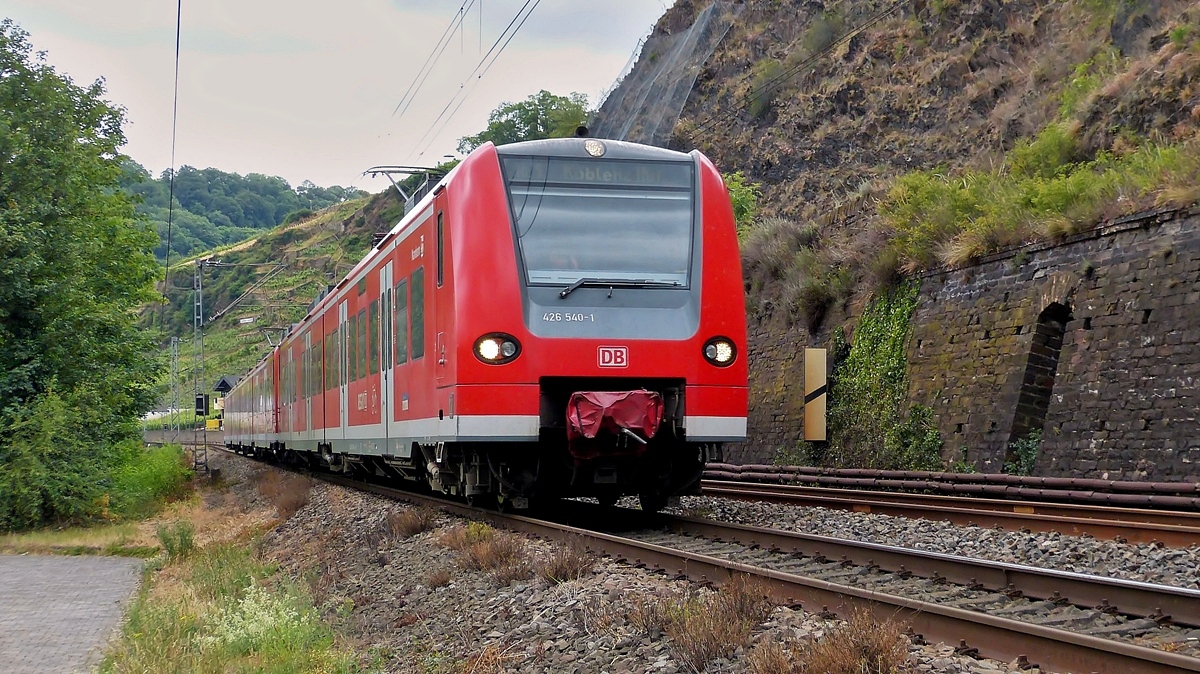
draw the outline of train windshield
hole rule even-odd
[[[515,227],[529,285],[573,284],[581,279],[600,279],[686,287],[689,283],[694,217],[694,163],[686,162],[641,161],[531,156],[503,156],[502,160]]]

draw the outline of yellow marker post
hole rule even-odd
[[[827,368],[826,363],[827,353],[826,349],[806,348],[804,356],[804,420],[803,425],[804,441],[827,441],[826,417],[827,413]]]

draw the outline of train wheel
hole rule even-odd
[[[615,506],[619,499],[619,495],[611,494],[605,494],[597,497],[599,504],[606,507],[610,507]]]
[[[645,512],[652,513],[656,513],[663,509],[667,504],[667,497],[657,492],[648,492],[639,494],[639,501],[641,509]]]

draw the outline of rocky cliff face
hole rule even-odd
[[[750,0],[736,7],[729,30],[700,70],[670,138],[672,148],[703,150],[724,171],[740,171],[763,185],[763,225],[744,251],[750,312],[751,442],[728,453],[736,460],[767,461],[798,443],[802,413],[800,345],[827,346],[834,328],[844,327],[853,340],[854,319],[875,287],[895,269],[872,269],[872,259],[892,235],[876,203],[896,178],[915,171],[1005,170],[1007,152],[1051,125],[1062,125],[1076,141],[1071,162],[1127,156],[1139,145],[1195,143],[1200,122],[1200,3],[1168,0],[918,0],[895,3],[870,0]],[[1112,219],[1155,206],[1117,195],[1088,228],[1109,222],[1083,237],[1022,241],[1037,248],[925,273],[908,348],[912,398],[933,408],[946,460],[968,459],[982,469],[999,470],[1010,452],[1007,444],[1040,424],[1045,438],[1037,470],[1044,473],[1193,479],[1198,423],[1179,393],[1185,387],[1163,373],[1179,367],[1187,379],[1195,365],[1179,358],[1195,326],[1176,308],[1142,322],[1144,307],[1179,307],[1200,290],[1189,223],[1182,215],[1163,226],[1152,217],[1131,228],[1114,227]],[[710,3],[681,0],[659,21],[655,36],[687,31]],[[838,286],[815,313],[802,311],[809,278],[829,267],[840,270],[824,281]],[[1073,283],[1054,300],[1047,279]],[[634,72],[651,66],[658,56],[644,50]],[[1199,190],[1171,196],[1174,204],[1194,202]],[[1044,372],[1052,354],[1057,370]]]
[[[740,170],[763,183],[766,213],[804,218],[828,211],[872,183],[916,169],[991,165],[1020,139],[1033,136],[1050,122],[1064,117],[1081,123],[1088,153],[1109,149],[1123,136],[1176,138],[1195,133],[1199,55],[1186,47],[1200,12],[1196,2],[1131,0],[938,0],[891,3],[875,1],[749,0],[701,72],[671,139],[676,146],[702,149],[725,171]],[[680,2],[659,23],[658,32],[678,31],[696,14],[696,2]]]

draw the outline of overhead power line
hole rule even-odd
[[[176,159],[175,155],[176,139],[180,56],[181,16],[182,0],[177,0],[177,17],[174,62],[174,86],[171,139],[171,167],[169,189],[167,238],[164,279],[163,301],[160,305],[159,316],[160,330],[165,330],[164,313],[167,300],[166,290],[169,286],[170,276],[170,257],[171,253]]]
[[[436,136],[450,121],[477,84],[496,61],[542,0],[526,0],[493,44],[460,85],[459,89],[446,104],[416,145],[420,150],[417,157],[421,157],[429,147],[423,143],[428,137],[431,143]],[[471,86],[467,87],[468,81]]]
[[[422,66],[397,105],[392,114],[403,116],[448,46],[455,30],[461,28],[463,21],[476,0],[471,0],[461,5],[455,16],[449,23]]]

